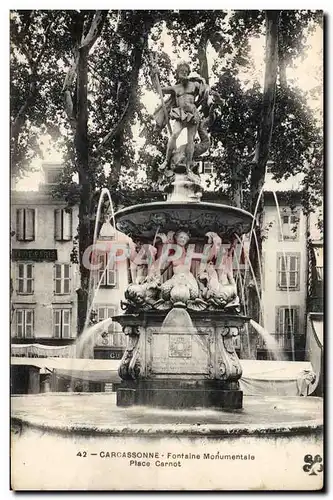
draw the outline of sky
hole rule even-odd
[[[300,59],[296,61],[294,67],[287,70],[287,77],[296,80],[298,86],[305,91],[309,91],[317,85],[322,67],[322,53],[323,45],[322,29],[318,28],[308,39],[309,48],[303,60]],[[46,136],[42,139],[45,144],[45,154],[43,160],[35,160],[33,166],[36,171],[29,174],[24,178],[19,180],[15,185],[15,189],[22,191],[37,190],[39,185],[43,180],[41,169],[43,162],[53,162],[57,163],[62,161],[62,155],[54,149],[47,153],[47,151],[50,140]],[[257,78],[262,84],[264,77],[264,62],[265,36],[258,38],[254,38],[251,43],[251,55],[253,59],[253,67],[251,71],[251,75],[245,72],[242,76],[245,80],[251,78]],[[163,35],[164,49],[169,55],[173,64],[176,65],[179,60],[186,60],[186,53],[182,52],[174,55],[171,43],[171,39],[166,33]],[[144,96],[143,101],[149,113],[153,113],[156,107],[159,103],[159,96],[155,93],[147,92]],[[216,56],[215,50],[211,49],[207,54],[209,67],[212,67]],[[178,145],[183,144],[186,139],[185,129],[178,140]],[[308,104],[314,109],[321,105],[317,101],[309,100]],[[140,144],[139,134],[140,130],[138,128],[136,132],[138,147]]]

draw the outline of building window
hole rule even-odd
[[[22,241],[33,241],[35,238],[35,209],[21,208],[23,209],[17,209],[17,225],[16,229],[17,233],[17,240]]]
[[[277,308],[277,333],[284,336],[289,337],[293,334],[298,333],[298,316],[296,307],[290,307],[284,306]]]
[[[117,271],[115,267],[115,262],[112,263],[111,259],[109,258],[109,254],[105,253],[100,253],[97,257],[97,261],[100,265],[100,269],[98,271],[98,282],[100,286],[107,287],[117,287]]]
[[[215,169],[213,163],[210,161],[203,161],[202,168],[202,173],[205,174],[213,174],[215,173]]]
[[[288,290],[286,289],[295,290],[300,290],[300,254],[287,254],[278,254],[278,289]]]
[[[55,289],[54,293],[58,295],[58,294],[62,295],[63,294],[69,294],[70,292],[70,265],[68,264],[55,264],[54,267],[54,275]]]
[[[71,309],[55,309],[53,312],[53,336],[56,338],[71,338]]]
[[[300,214],[291,213],[284,210],[281,213],[281,218],[282,232],[279,239],[280,241],[285,240],[297,240],[298,238],[299,228]]]
[[[16,334],[18,338],[32,338],[34,335],[34,310],[30,309],[16,309]]]
[[[49,185],[55,185],[59,184],[60,178],[63,170],[62,166],[52,166],[46,165],[44,166],[45,178],[45,183]]]
[[[110,339],[106,339],[106,344],[116,347],[125,347],[125,335],[120,332],[116,332],[116,325],[113,321],[104,331],[110,335]],[[108,318],[114,317],[117,313],[117,306],[99,306],[97,312],[97,316],[98,322],[102,321]]]
[[[34,290],[33,284],[34,284],[33,272],[34,268],[33,264],[29,264],[19,263],[18,266],[17,290],[17,294],[33,294]]]
[[[72,211],[65,211],[65,209],[56,209],[54,213],[55,215],[55,240],[60,241],[68,241],[72,239]]]
[[[110,318],[116,315],[116,307],[114,306],[99,306],[97,312],[97,316],[98,322],[102,321],[108,318]],[[111,334],[114,332],[115,328],[115,324],[112,322],[104,331],[109,333]]]

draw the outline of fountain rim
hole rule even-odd
[[[204,436],[208,437],[223,436],[250,436],[291,435],[297,434],[301,435],[323,431],[323,422],[321,417],[315,417],[305,421],[298,420],[285,422],[255,423],[205,423],[196,425],[192,423],[188,424],[161,423],[157,424],[131,423],[114,424],[108,423],[101,424],[81,423],[72,423],[51,419],[47,421],[36,415],[24,415],[14,410],[11,416],[12,425],[18,425],[21,429],[25,427],[42,431],[48,431],[52,433],[84,435],[88,434],[98,436],[135,436],[139,437],[156,436]],[[46,393],[41,394],[18,395],[14,398],[44,398],[62,396],[73,399],[86,396],[86,393],[71,394],[67,393]],[[299,396],[278,396],[279,401],[299,398]],[[177,412],[182,413],[182,409],[161,409],[167,412]],[[101,397],[106,399],[111,396],[106,393],[97,393]],[[321,397],[312,397],[313,402],[322,401]],[[202,409],[193,408],[185,411],[198,412]],[[273,400],[278,399],[274,396],[266,398]],[[135,406],[135,411],[139,410],[141,406]],[[220,410],[210,409],[218,414]],[[91,393],[89,397],[93,397],[96,393]],[[257,396],[248,396],[249,400]],[[150,407],[144,406],[145,410]],[[157,409],[152,407],[152,411]]]
[[[203,201],[197,202],[193,202],[185,201],[181,202],[177,201],[178,202],[163,200],[165,201],[151,202],[143,204],[138,204],[123,208],[114,214],[115,221],[117,222],[117,218],[120,216],[135,213],[139,211],[145,212],[153,208],[165,208],[169,207],[172,209],[180,208],[179,209],[189,208],[201,210],[207,208],[211,209],[218,212],[223,211],[244,216],[245,219],[250,219],[252,223],[254,217],[251,213],[243,209],[229,205],[223,204],[219,204],[208,202]]]

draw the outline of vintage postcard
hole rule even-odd
[[[323,273],[323,12],[318,10],[10,10],[11,313],[10,317],[11,367],[11,489],[17,491],[41,490],[100,491],[146,490],[309,491],[324,489],[323,402],[324,398]]]

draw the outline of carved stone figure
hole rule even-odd
[[[120,364],[118,371],[120,377],[124,380],[129,380],[138,378],[140,374],[141,365],[140,361],[139,352],[139,345],[140,331],[139,327],[135,326],[127,326],[129,327],[124,327],[123,331],[127,338],[127,345]]]
[[[176,148],[176,142],[183,129],[187,128],[187,143],[184,149],[185,163],[187,171],[190,173],[194,151],[194,140],[198,131],[199,125],[203,118],[203,113],[199,110],[205,106],[209,107],[213,102],[209,94],[209,87],[203,78],[198,75],[190,76],[190,66],[185,62],[178,64],[176,73],[177,83],[172,86],[165,87],[161,89],[163,94],[170,94],[170,98],[157,109],[154,115],[157,124],[162,128],[167,124],[169,118],[175,120],[174,126],[168,143],[165,162],[161,165],[160,170],[162,172],[168,169],[173,154]],[[201,132],[201,137],[204,137],[204,130],[206,125],[202,123]],[[154,68],[155,73],[158,71]]]
[[[225,278],[222,283],[219,281],[217,272],[212,261],[207,265],[205,270],[200,273],[198,278],[202,285],[201,286],[202,295],[203,299],[207,300],[209,304],[215,306],[216,308],[235,307],[239,306],[239,300],[237,296],[237,289],[235,281],[231,273],[226,271]]]
[[[153,245],[146,245],[145,247],[137,248],[139,251],[131,262],[131,269],[132,283],[129,284],[125,292],[125,299],[129,302],[125,303],[125,309],[136,309],[147,310],[151,309],[159,298],[161,285],[161,278],[157,268],[154,264],[154,260],[156,256],[157,250]],[[142,265],[143,257],[148,258],[144,264]]]
[[[214,308],[222,309],[231,307],[238,308],[239,304],[239,299],[237,295],[237,288],[236,283],[233,277],[232,263],[233,251],[233,246],[231,246],[222,262],[216,262],[221,258],[222,244],[222,240],[215,232],[209,232],[205,235],[208,237],[208,242],[211,246],[211,251],[206,264],[203,265],[199,271],[198,280],[202,298],[208,302],[208,304]]]
[[[199,289],[197,281],[190,270],[191,260],[186,258],[186,246],[189,242],[190,236],[186,231],[180,230],[173,235],[173,240],[182,250],[182,255],[171,262],[173,272],[173,276],[161,285],[161,299],[156,305],[157,308],[168,308],[174,306],[179,306],[196,308],[204,305],[203,301],[199,298]],[[164,267],[162,262],[163,273],[169,266],[170,262]]]

